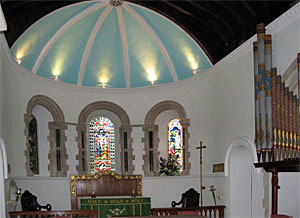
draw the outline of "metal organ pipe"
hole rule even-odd
[[[294,158],[300,158],[300,133],[300,110],[298,98],[289,89],[282,80],[281,76],[277,75],[277,69],[272,67],[272,39],[271,35],[265,33],[265,29],[264,24],[257,24],[257,42],[253,43],[254,74],[255,106],[255,143],[257,152],[258,162],[279,161]],[[298,97],[300,97],[300,54],[299,52],[297,57],[298,75]]]

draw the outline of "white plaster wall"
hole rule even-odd
[[[1,55],[2,59],[1,71],[3,72],[1,84],[1,90],[5,90],[6,95],[2,94],[3,118],[1,122],[4,127],[3,131],[8,153],[8,161],[11,165],[12,171],[10,175],[25,189],[29,189],[38,196],[40,203],[52,203],[54,210],[70,209],[70,186],[68,178],[25,178],[25,157],[24,153],[25,147],[24,125],[23,118],[29,99],[36,94],[45,95],[56,101],[63,111],[67,122],[77,123],[79,112],[87,105],[96,101],[110,101],[122,107],[128,114],[133,125],[143,124],[145,116],[152,106],[162,101],[173,100],[181,104],[185,109],[190,120],[189,132],[191,136],[189,140],[191,156],[190,160],[191,164],[190,176],[176,177],[143,177],[143,195],[152,197],[152,207],[162,207],[169,206],[172,200],[180,200],[181,193],[192,187],[199,188],[199,153],[196,149],[201,139],[207,147],[204,151],[204,184],[207,188],[204,192],[204,205],[212,204],[211,193],[207,191],[210,185],[215,185],[219,194],[225,197],[219,202],[228,205],[229,191],[229,180],[222,174],[212,174],[212,164],[219,163],[224,163],[226,153],[232,141],[241,136],[246,136],[253,147],[254,129],[254,102],[252,48],[253,37],[202,75],[197,76],[171,85],[164,85],[157,87],[117,90],[94,88],[81,88],[52,81],[34,75],[16,64],[5,48]],[[274,61],[281,69],[289,66],[288,62],[295,59],[297,47],[299,53],[299,46],[296,42],[299,38],[300,4],[298,4],[284,15],[284,19],[276,21],[267,28],[268,33],[273,33],[274,51],[277,55]],[[143,146],[140,140],[143,136],[142,128],[134,126],[132,135],[136,169],[135,173],[141,173]],[[69,156],[68,164],[74,166],[78,163],[75,159],[76,150],[70,151],[76,146],[74,128],[67,131],[68,141],[67,151]],[[281,201],[281,208],[292,208],[285,213],[291,212],[296,216],[300,217],[300,213],[287,201]],[[261,189],[254,189],[258,204],[262,205]],[[259,187],[263,179],[259,175],[256,181]],[[287,190],[286,196],[294,196],[294,191]],[[299,197],[293,197],[294,203],[299,205]],[[0,38],[1,46],[6,43]],[[257,214],[257,216],[264,216],[264,214]]]
[[[287,214],[293,217],[300,217],[300,174],[298,173],[279,173],[279,186],[281,187],[278,192],[279,199],[278,206],[278,213],[281,214]]]
[[[251,155],[248,149],[243,146],[238,146],[233,152],[230,159],[230,213],[230,217],[252,217],[252,195],[251,191],[252,185],[252,168],[253,163]]]
[[[50,136],[48,124],[49,122],[53,122],[53,119],[51,114],[45,107],[38,105],[34,107],[32,111],[32,115],[35,116],[37,123],[37,129],[38,145],[39,171],[39,175],[42,176],[50,176],[50,172],[48,170],[48,166],[50,162],[48,157],[50,149],[50,143],[48,139],[49,134]],[[17,167],[13,165],[12,165],[12,167]]]
[[[18,187],[22,188],[22,192],[29,190],[32,194],[37,196],[38,203],[42,205],[45,205],[49,203],[52,205],[52,210],[71,210],[70,189],[70,183],[69,178],[65,178],[43,177],[18,177],[14,179]],[[20,204],[17,210],[21,210]]]
[[[263,173],[259,173],[255,172],[253,173],[252,174],[252,217],[258,217],[256,218],[263,217],[263,216],[265,212],[264,204],[263,203],[264,194],[263,175],[264,177]]]
[[[272,33],[272,44],[273,48],[276,52],[273,53],[273,66],[276,66],[279,74],[282,75],[296,58],[295,54],[299,53],[300,49],[300,42],[299,38],[300,32],[300,21],[298,15],[298,19],[288,19],[291,17],[297,12],[299,16],[299,11],[291,11],[287,16],[277,19],[278,22],[281,28],[271,27],[267,30],[267,33]],[[295,6],[299,8],[299,3]]]

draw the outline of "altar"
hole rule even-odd
[[[98,211],[98,217],[102,217],[133,216],[151,216],[151,198],[142,196],[142,175],[119,175],[114,172],[109,171],[91,175],[71,175],[71,206],[72,210],[94,210]]]
[[[86,199],[80,199],[80,209],[83,210],[97,210],[98,212],[98,216],[102,218],[107,217],[112,217],[119,216],[117,217],[126,216],[150,216],[151,214],[151,202],[150,198],[146,197],[120,197],[116,198],[108,198]]]

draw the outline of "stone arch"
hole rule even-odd
[[[59,106],[55,101],[50,98],[46,96],[40,95],[36,95],[30,99],[27,105],[26,114],[30,115],[31,116],[32,111],[35,105],[40,105],[46,108],[51,114],[55,122],[65,122],[65,120],[63,112]]]
[[[121,164],[122,168],[121,170],[123,174],[132,174],[135,168],[134,169],[133,161],[135,158],[133,154],[133,150],[132,145],[133,140],[131,137],[132,128],[131,126],[129,117],[124,109],[118,105],[114,103],[106,101],[97,101],[99,102],[94,102],[84,107],[80,114],[78,118],[77,131],[77,136],[76,140],[78,144],[79,152],[76,158],[79,163],[76,168],[79,174],[87,174],[87,167],[86,148],[87,142],[86,133],[88,117],[91,113],[97,110],[104,110],[109,111],[115,114],[121,121],[121,125],[119,129],[120,137],[120,141],[119,141],[121,148]],[[125,165],[126,158],[128,160]]]
[[[154,176],[159,170],[159,150],[158,152],[159,145],[159,141],[158,134],[159,126],[155,125],[155,121],[159,114],[163,112],[168,110],[172,110],[176,111],[179,117],[181,125],[183,126],[184,143],[183,147],[184,151],[184,169],[182,173],[184,175],[188,175],[190,170],[190,164],[189,159],[190,155],[189,148],[189,133],[188,128],[190,124],[189,120],[183,106],[175,101],[168,100],[164,101],[158,103],[151,108],[146,115],[143,128],[144,133],[144,137],[141,142],[144,143],[144,150],[145,152],[143,156],[144,163],[143,168],[144,174],[147,176]],[[150,169],[150,151],[153,156],[153,169]],[[153,139],[153,146],[151,149],[149,146],[149,139],[151,136]]]
[[[144,124],[147,125],[153,125],[155,121],[155,120],[160,113],[167,110],[174,110],[178,113],[180,120],[186,120],[187,118],[187,116],[185,110],[182,105],[174,101],[172,101],[168,100],[170,101],[165,101],[158,103],[151,108],[148,112],[145,118]]]
[[[28,126],[33,117],[32,115],[32,111],[35,106],[38,105],[45,107],[52,115],[53,121],[48,123],[49,133],[48,139],[50,142],[50,149],[48,157],[51,163],[48,165],[48,169],[50,172],[50,176],[56,177],[63,176],[67,176],[67,172],[69,168],[67,162],[68,157],[66,151],[65,143],[67,139],[65,135],[65,131],[67,128],[63,112],[57,103],[52,99],[46,96],[41,95],[37,95],[32,97],[29,101],[27,105],[26,113],[24,116],[25,125],[26,147],[25,155],[26,157],[26,162],[25,164],[26,168],[27,176],[34,176],[30,169],[29,146],[29,131]],[[57,156],[60,156],[60,160],[61,161],[57,160]]]

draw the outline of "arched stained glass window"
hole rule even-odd
[[[181,173],[183,170],[183,129],[179,119],[172,119],[168,124],[168,151],[169,157],[173,158],[171,159],[176,159],[177,161],[178,166]]]
[[[89,131],[90,147],[90,155],[91,173],[95,174],[96,172],[107,171],[115,171],[115,141],[114,126],[112,122],[108,118],[104,117],[97,117],[92,119],[90,123]]]

